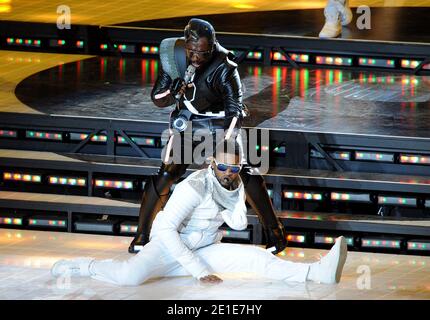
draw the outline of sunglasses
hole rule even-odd
[[[240,165],[229,165],[222,163],[218,163],[215,159],[214,161],[216,165],[218,170],[224,172],[230,169],[231,173],[235,174],[239,172],[240,171],[242,166]]]
[[[198,51],[186,48],[186,50],[192,57],[192,55],[196,55],[200,57],[204,57],[209,56],[212,52],[212,50],[202,51]]]

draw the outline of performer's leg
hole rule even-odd
[[[144,188],[139,215],[138,229],[135,237],[129,247],[129,253],[135,253],[147,243],[149,242],[149,237],[153,221],[156,215],[164,206],[168,199],[170,188],[177,180],[185,174],[186,169],[189,165],[185,164],[177,164],[173,163],[167,165],[163,163],[159,170],[158,174],[154,176],[150,176]]]
[[[247,200],[258,216],[263,227],[267,240],[267,248],[275,247],[272,253],[276,254],[284,250],[287,245],[287,236],[284,227],[276,215],[263,178],[258,172],[258,170],[249,166],[244,166],[240,174],[241,178],[244,184]]]
[[[253,273],[266,278],[278,280],[303,282],[309,280],[329,284],[339,283],[347,255],[347,245],[344,237],[339,237],[327,255],[323,257],[318,261],[314,263],[298,263],[285,260],[277,257],[257,246],[236,244],[220,243],[199,249],[195,253],[211,268],[213,273],[238,273],[240,272]]]
[[[118,285],[127,286],[136,286],[141,284],[150,278],[159,277],[164,275],[180,264],[169,255],[163,253],[164,251],[157,242],[148,242],[138,254],[133,256],[129,259],[123,261],[110,259],[104,260],[97,260],[89,258],[80,258],[68,260],[60,260],[52,267],[51,272],[55,277],[64,276],[86,276],[91,277],[97,280],[103,281]]]
[[[252,245],[233,244],[225,243],[220,243],[199,249],[196,253],[204,262],[208,264],[214,273],[238,273],[243,272],[256,274],[262,277],[277,280],[293,281],[302,282],[306,281],[310,266],[310,264],[304,263],[296,263],[279,258],[270,253],[266,250],[260,247]]]

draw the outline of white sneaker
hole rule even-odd
[[[345,238],[342,236],[337,238],[335,243],[327,255],[321,258],[321,260],[315,263],[314,262],[310,267],[308,279],[311,280],[322,283],[329,284],[339,283],[344,265],[346,261],[347,255],[347,243]]]
[[[335,0],[329,0],[324,10],[324,13],[326,20],[325,24],[319,34],[319,38],[335,38],[341,34],[341,30],[340,13],[338,8],[341,5]]]
[[[335,0],[335,1],[337,4],[337,8],[340,14],[341,21],[341,25],[344,26],[348,25],[352,20],[353,19],[353,15],[351,10],[349,6],[349,0]]]
[[[87,276],[91,276],[89,269],[90,263],[95,259],[91,258],[82,257],[84,258],[79,258],[68,260],[63,259],[58,261],[53,265],[51,269],[51,273],[53,277],[68,276],[80,276],[84,277]]]

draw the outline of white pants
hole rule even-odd
[[[305,282],[309,271],[310,264],[290,262],[277,257],[264,249],[253,245],[230,244],[224,243],[218,243],[193,251],[199,258],[208,265],[208,269],[214,273],[230,273],[241,272],[252,273],[269,279],[290,281]],[[141,284],[151,278],[159,277],[182,276],[190,275],[174,258],[167,254],[165,249],[157,242],[151,241],[136,255],[125,261],[107,260],[93,261],[90,267],[92,278],[103,281],[109,282],[117,285],[132,286],[136,286]]]

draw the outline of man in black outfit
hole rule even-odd
[[[151,97],[156,106],[161,107],[171,106],[176,103],[176,107],[171,116],[170,127],[179,131],[184,130],[183,121],[176,122],[175,119],[185,119],[191,121],[193,130],[204,128],[212,132],[218,129],[239,131],[244,113],[244,106],[242,102],[242,92],[240,79],[236,64],[231,59],[235,57],[216,41],[214,29],[210,23],[199,19],[191,19],[184,30],[184,38],[171,38],[163,40],[160,46],[160,56],[161,66],[158,77],[151,93]],[[129,253],[135,253],[148,242],[152,223],[156,215],[162,208],[167,201],[171,186],[183,176],[189,164],[179,161],[167,164],[163,162],[157,174],[150,177],[145,185],[139,216],[138,231],[129,248]],[[285,249],[287,242],[285,230],[275,214],[264,180],[255,168],[245,165],[241,171],[240,175],[244,184],[247,200],[258,216],[263,226],[267,241],[267,248],[273,248],[272,252],[276,254]],[[188,80],[192,85],[187,84],[183,79],[185,73],[191,70],[192,74]],[[213,117],[207,117],[208,113],[218,115]],[[180,138],[185,139],[182,131]]]

